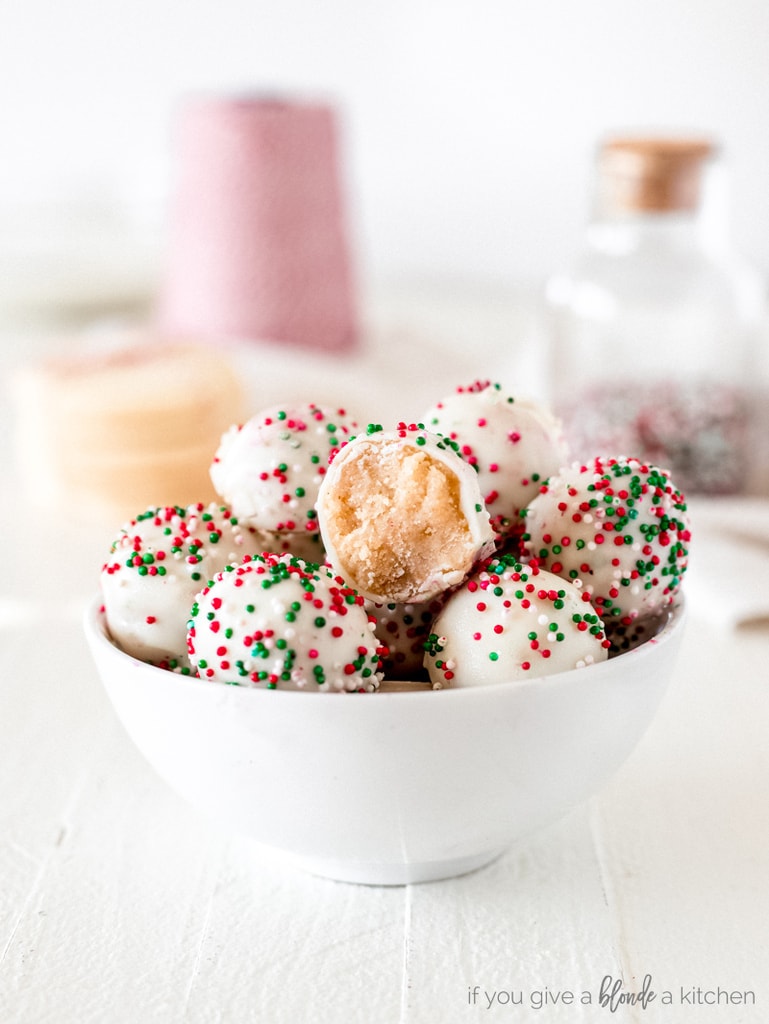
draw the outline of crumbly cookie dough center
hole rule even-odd
[[[334,546],[340,559],[352,577],[369,590],[379,593],[419,594],[424,581],[467,562],[472,556],[472,537],[461,504],[459,479],[450,469],[424,452],[405,446],[393,445],[362,450],[342,466],[339,480],[328,506]]]

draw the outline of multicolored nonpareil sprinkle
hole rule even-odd
[[[488,560],[451,596],[433,624],[433,631],[425,642],[425,664],[434,687],[469,687],[548,675],[597,663],[608,658],[609,644],[600,617],[582,592],[572,584],[534,565],[525,566],[510,556],[499,556]]]
[[[362,598],[341,579],[325,569],[291,556],[265,553],[224,568],[197,597],[188,626],[188,649],[191,662],[201,678],[241,685],[313,691],[376,691],[382,678],[382,660],[388,649],[374,636],[374,621],[366,612]]]
[[[560,407],[576,459],[590,457],[599,451],[631,452],[655,465],[667,467],[685,494],[734,494],[743,491],[753,456],[750,390],[731,381],[686,374],[674,374],[660,378],[652,372],[647,379],[618,380],[614,375],[608,380],[592,381],[585,389],[576,389]]]
[[[541,566],[581,586],[607,624],[615,620],[627,625],[637,618],[654,614],[672,603],[681,586],[687,566],[691,533],[686,501],[666,471],[635,458],[609,457],[575,464],[549,480],[525,512],[524,549]]]

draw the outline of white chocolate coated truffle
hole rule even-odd
[[[636,459],[624,457],[597,458],[587,463],[575,463],[551,479],[525,511],[524,548],[543,567],[581,586],[609,628],[614,621],[626,625],[636,619],[655,614],[673,602],[687,567],[690,527],[685,500],[666,471]]]
[[[520,512],[537,494],[540,485],[568,461],[568,451],[560,422],[547,409],[532,401],[511,396],[500,384],[480,381],[466,387],[459,387],[454,394],[443,399],[425,414],[424,421],[427,428],[456,441],[464,458],[476,468],[482,494],[492,519],[492,526],[499,535],[506,536],[520,525]]]
[[[123,526],[102,569],[100,582],[109,633],[121,649],[140,660],[171,668],[188,668],[186,645],[187,623],[196,593],[223,567],[259,550],[257,538],[250,530],[243,529],[227,508],[215,505],[194,504],[187,507],[172,506],[151,508]]]
[[[362,598],[326,569],[287,555],[264,554],[223,569],[198,596],[192,611],[188,639],[190,659],[202,679],[273,689],[280,688],[312,692],[371,691],[377,689],[382,676],[381,659],[384,650],[374,634],[374,624],[365,610]]]
[[[355,426],[342,409],[335,411],[311,404],[269,408],[252,417],[245,424],[232,426],[223,436],[210,469],[211,478],[216,491],[242,522],[257,529],[280,533],[317,533],[315,506],[319,489],[331,454],[354,433]]]
[[[418,603],[395,603],[379,604],[367,601],[366,606],[376,621],[375,631],[381,642],[387,646],[388,652],[383,661],[387,679],[418,680],[423,676],[423,664],[426,642],[431,632],[433,621],[443,606],[445,598],[440,595],[431,601]]]
[[[584,667],[607,659],[609,646],[601,620],[579,589],[568,582],[534,566],[524,566],[508,555],[491,558],[456,591],[451,595],[434,623],[424,662],[434,687],[472,687],[542,676]]]
[[[259,552],[268,552],[276,554],[289,554],[308,562],[319,564],[323,564],[325,560],[325,552],[319,530],[290,533],[273,532],[264,530],[255,530],[259,544],[258,548]]]
[[[426,601],[463,581],[478,560],[493,550],[494,538],[474,469],[459,456],[454,443],[415,424],[401,424],[392,432],[371,424],[366,433],[357,436],[334,456],[321,486],[318,501],[319,524],[329,564],[364,596],[377,603],[402,603]]]

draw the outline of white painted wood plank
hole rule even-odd
[[[719,1021],[757,1023],[769,1020],[769,665],[769,634],[765,631],[715,632],[710,624],[691,621],[681,656],[679,680],[668,695],[657,722],[635,754],[609,786],[596,806],[594,828],[618,925],[619,949],[627,988],[638,990],[645,975],[650,974],[659,998],[638,1018],[651,1024],[682,1020],[687,1012],[704,1021],[720,1013]],[[694,987],[709,992],[754,992],[756,1004],[718,1004],[695,1009],[681,998]],[[673,1005],[661,1005],[663,991],[670,991]]]
[[[289,1024],[302,1020],[330,1024],[341,1022],[397,1021],[400,1007],[404,936],[404,889],[354,886],[314,877],[280,865],[279,860],[251,851],[247,843],[232,843],[201,941],[198,967],[189,992],[188,1019],[191,1024],[238,1021]],[[211,1017],[210,991],[217,991],[216,1015]]]
[[[227,843],[182,806],[132,755],[121,752],[122,738],[116,730],[84,792],[71,829],[44,866],[13,935],[0,978],[5,1002],[3,1021],[44,1024],[109,1020],[115,1024],[138,1022],[207,1021],[388,1020],[399,1004],[403,935],[403,891],[352,887],[305,876],[237,842]]]
[[[38,629],[0,630],[3,670],[0,679],[0,721],[3,725],[0,747],[0,863],[3,869],[0,890],[0,958],[5,950],[18,915],[18,908],[26,902],[40,872],[68,826],[69,815],[101,740],[92,708],[98,713],[98,691],[96,682],[86,674],[81,676],[82,642],[69,621],[51,629],[52,646],[40,642]],[[51,668],[54,657],[60,659],[61,671],[57,674]]]
[[[17,799],[3,803],[3,927],[0,972],[0,1021],[50,1022],[135,1019],[128,1007],[144,1004],[145,1020],[166,1020],[164,1013],[151,1014],[155,999],[165,1003],[173,989],[164,984],[181,952],[174,932],[184,935],[183,923],[197,904],[191,897],[203,868],[208,832],[154,778],[124,737],[83,658],[79,673],[56,680],[59,689],[36,679],[29,714],[14,751],[7,742],[2,751],[3,769],[18,779]]]
[[[603,974],[618,969],[613,950],[613,925],[603,897],[600,874],[593,849],[585,806],[545,831],[514,848],[489,867],[458,880],[414,888],[411,893],[411,937],[408,964],[408,1000],[402,1020],[411,1024],[429,1024],[432,1020],[452,1024],[471,1020],[542,1021],[569,1024],[595,1020],[596,1002],[582,1003],[583,993],[593,1000]]]

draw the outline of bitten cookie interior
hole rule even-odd
[[[450,448],[438,458],[430,445],[416,443],[410,438],[376,435],[349,446],[335,458],[324,485],[319,510],[322,532],[339,572],[368,597],[396,601],[424,600],[461,581],[477,560],[479,548],[490,536],[489,526],[480,538],[475,519],[481,515],[482,503],[473,470]],[[469,514],[466,490],[474,485]]]

